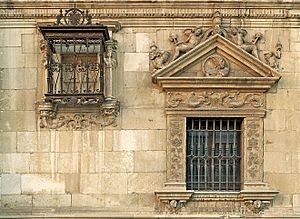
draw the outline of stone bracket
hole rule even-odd
[[[82,108],[77,107],[81,105],[76,104],[67,110],[65,110],[63,104],[59,103],[50,102],[44,99],[37,102],[37,106],[39,114],[39,124],[40,128],[57,129],[81,130],[92,129],[97,129],[102,128],[108,126],[116,126],[116,120],[119,114],[120,110],[120,102],[113,97],[106,97],[102,103],[90,103],[88,107]],[[62,108],[62,110],[58,109]]]

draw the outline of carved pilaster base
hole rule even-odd
[[[278,191],[275,190],[269,187],[266,183],[260,182],[251,182],[247,183],[244,183],[244,190],[241,191],[241,196],[244,203],[244,208],[242,213],[247,214],[261,214],[272,205],[273,200],[278,192]]]
[[[185,205],[189,199],[190,199],[193,193],[192,191],[186,191],[185,188],[185,183],[173,182],[169,183],[165,183],[165,186],[163,190],[155,192],[156,195],[160,202],[161,202],[163,210],[169,213],[172,213],[177,214],[181,209],[185,207]]]

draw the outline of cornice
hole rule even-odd
[[[300,2],[296,3],[290,3],[286,2],[278,3],[274,1],[250,1],[246,2],[228,1],[197,1],[193,0],[183,1],[175,0],[169,1],[155,0],[137,1],[133,0],[121,1],[112,0],[102,1],[97,0],[89,1],[62,1],[18,1],[0,2],[0,19],[33,19],[38,20],[43,19],[54,19],[58,13],[58,9],[67,9],[73,7],[84,9],[88,9],[90,14],[96,19],[103,20],[107,19],[122,20],[125,25],[130,23],[136,26],[147,26],[147,23],[151,23],[157,19],[159,27],[161,22],[166,22],[162,19],[171,20],[176,24],[185,21],[198,19],[202,20],[205,27],[206,19],[210,19],[215,11],[219,10],[225,18],[228,17],[233,18],[232,22],[241,22],[233,20],[235,19],[239,20],[245,18],[259,21],[258,25],[262,23],[278,23],[283,26],[288,21],[293,23],[299,22],[300,12]]]

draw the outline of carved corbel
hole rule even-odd
[[[120,102],[114,98],[107,97],[105,101],[102,105],[101,108],[101,112],[100,112],[103,119],[102,126],[110,126],[108,125],[116,126],[116,119],[118,116],[120,112]]]
[[[52,128],[53,126],[53,121],[55,121],[57,116],[57,105],[49,102],[46,102],[43,98],[43,100],[37,102],[37,103],[39,114],[40,128]]]
[[[246,212],[244,213],[258,214],[262,214],[265,210],[269,208],[271,203],[269,202],[271,201],[255,200],[247,200],[249,201],[245,201],[244,204],[246,208]]]

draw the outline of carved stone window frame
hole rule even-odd
[[[189,202],[194,202],[198,200],[210,202],[232,201],[240,203],[240,211],[253,214],[261,214],[265,208],[269,207],[278,191],[271,188],[264,180],[263,175],[264,171],[263,160],[264,146],[263,142],[264,119],[266,112],[266,93],[282,76],[275,70],[224,37],[219,34],[215,34],[180,57],[156,69],[152,74],[153,83],[157,84],[166,95],[165,110],[167,121],[167,180],[163,190],[154,192],[165,210],[176,213]],[[243,182],[241,192],[203,192],[186,190],[185,170],[186,138],[186,117],[235,118],[243,118],[242,145],[243,149],[242,168]],[[227,57],[243,68],[247,69],[249,76],[243,77],[218,77],[204,76],[200,77],[194,76],[180,76],[185,72],[197,61],[215,53]]]

